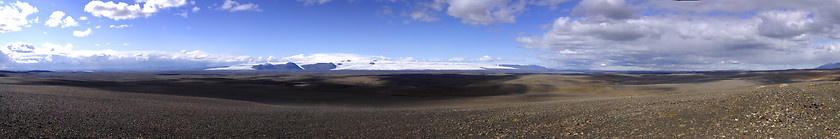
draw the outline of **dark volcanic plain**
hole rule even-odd
[[[358,72],[238,72],[224,71],[132,72],[0,72],[0,136],[7,138],[48,138],[85,137],[108,138],[403,138],[611,138],[840,138],[840,70],[786,70],[788,71],[636,73],[509,73],[489,71],[481,72]]]

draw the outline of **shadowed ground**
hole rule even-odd
[[[614,73],[604,74],[518,74],[472,73],[445,74],[429,73],[349,73],[331,74],[309,73],[234,73],[218,72],[123,73],[4,72],[0,74],[0,134],[7,137],[181,137],[203,138],[212,137],[331,138],[343,137],[360,138],[426,137],[431,138],[464,137],[506,137],[510,138],[561,137],[608,137],[665,138],[684,137],[697,138],[720,137],[736,137],[819,138],[840,136],[840,102],[840,84],[837,71],[825,70],[798,71],[669,73],[639,74]]]

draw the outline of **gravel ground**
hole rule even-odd
[[[688,92],[636,97],[583,97],[579,99],[529,103],[461,106],[457,105],[423,106],[403,108],[290,107],[220,99],[117,92],[75,87],[34,85],[0,85],[0,136],[14,138],[64,138],[69,137],[126,138],[344,138],[559,138],[577,137],[590,138],[624,137],[639,138],[840,138],[840,105],[837,101],[840,97],[840,82],[807,82],[801,83],[724,91]]]

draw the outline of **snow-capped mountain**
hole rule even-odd
[[[482,63],[464,63],[442,62],[418,62],[396,61],[373,60],[367,61],[341,60],[343,61],[329,62],[336,67],[329,70],[513,70],[518,68],[498,64]],[[206,69],[209,70],[272,70],[270,69],[279,70],[311,70],[306,68],[311,65],[324,65],[330,63],[319,63],[303,61],[299,61],[297,62],[274,62],[262,64],[244,64],[227,67]],[[298,68],[285,68],[291,65],[294,65]],[[318,68],[317,70],[324,70],[324,68]],[[317,66],[320,67],[326,67],[324,66]]]
[[[372,56],[349,54],[328,54],[296,55],[279,59],[268,58],[270,62],[242,64],[226,67],[205,69],[208,70],[273,70],[290,71],[301,70],[312,71],[335,70],[518,70],[532,70],[543,69],[548,70],[543,67],[533,65],[501,64],[488,63],[489,61],[461,62],[446,61],[442,62],[438,61],[421,61],[410,57],[406,58],[390,58],[382,56]]]

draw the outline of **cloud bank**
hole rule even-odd
[[[164,51],[118,51],[108,50],[86,51],[76,51],[72,50],[73,44],[60,45],[47,43],[37,46],[26,43],[10,43],[0,49],[0,62],[0,69],[7,70],[200,70],[209,67],[216,67],[251,62],[257,58],[242,56],[236,56],[212,54],[200,51],[162,52]]]
[[[549,31],[540,36],[521,37],[516,40],[523,44],[523,48],[541,51],[537,56],[551,66],[569,69],[633,69],[656,70],[702,70],[810,68],[823,64],[840,61],[840,42],[836,41],[840,36],[840,12],[833,7],[840,6],[840,1],[812,1],[808,0],[795,2],[774,0],[766,1],[743,1],[705,0],[701,2],[647,1],[632,5],[622,0],[583,0],[573,10],[571,16],[557,18]]]
[[[421,60],[410,57],[400,58],[393,58],[381,56],[338,53],[313,54],[307,55],[302,54],[285,57],[276,57],[272,56],[266,57],[239,56],[209,53],[197,50],[191,51],[170,52],[160,51],[125,51],[103,50],[73,50],[73,44],[68,43],[64,45],[48,43],[38,45],[16,42],[18,43],[9,43],[0,48],[0,70],[126,70],[201,70],[214,67],[222,67],[246,64],[295,62],[301,64],[350,62],[352,61],[364,63],[374,61],[430,62],[434,62],[434,58]],[[454,63],[476,63],[505,61],[501,58],[485,56],[474,59],[455,58],[445,62]]]
[[[410,7],[403,10],[401,16],[410,19],[403,22],[407,23],[412,21],[431,22],[439,21],[441,13],[460,19],[462,24],[478,26],[507,23],[515,23],[518,16],[527,10],[527,6],[531,5],[536,6],[545,6],[556,7],[557,4],[568,2],[567,0],[441,0],[419,1],[409,1],[389,0],[383,2],[392,2],[405,3]],[[331,2],[331,0],[297,0],[305,5],[319,5]],[[385,6],[380,13],[391,16],[396,12],[392,8]]]

